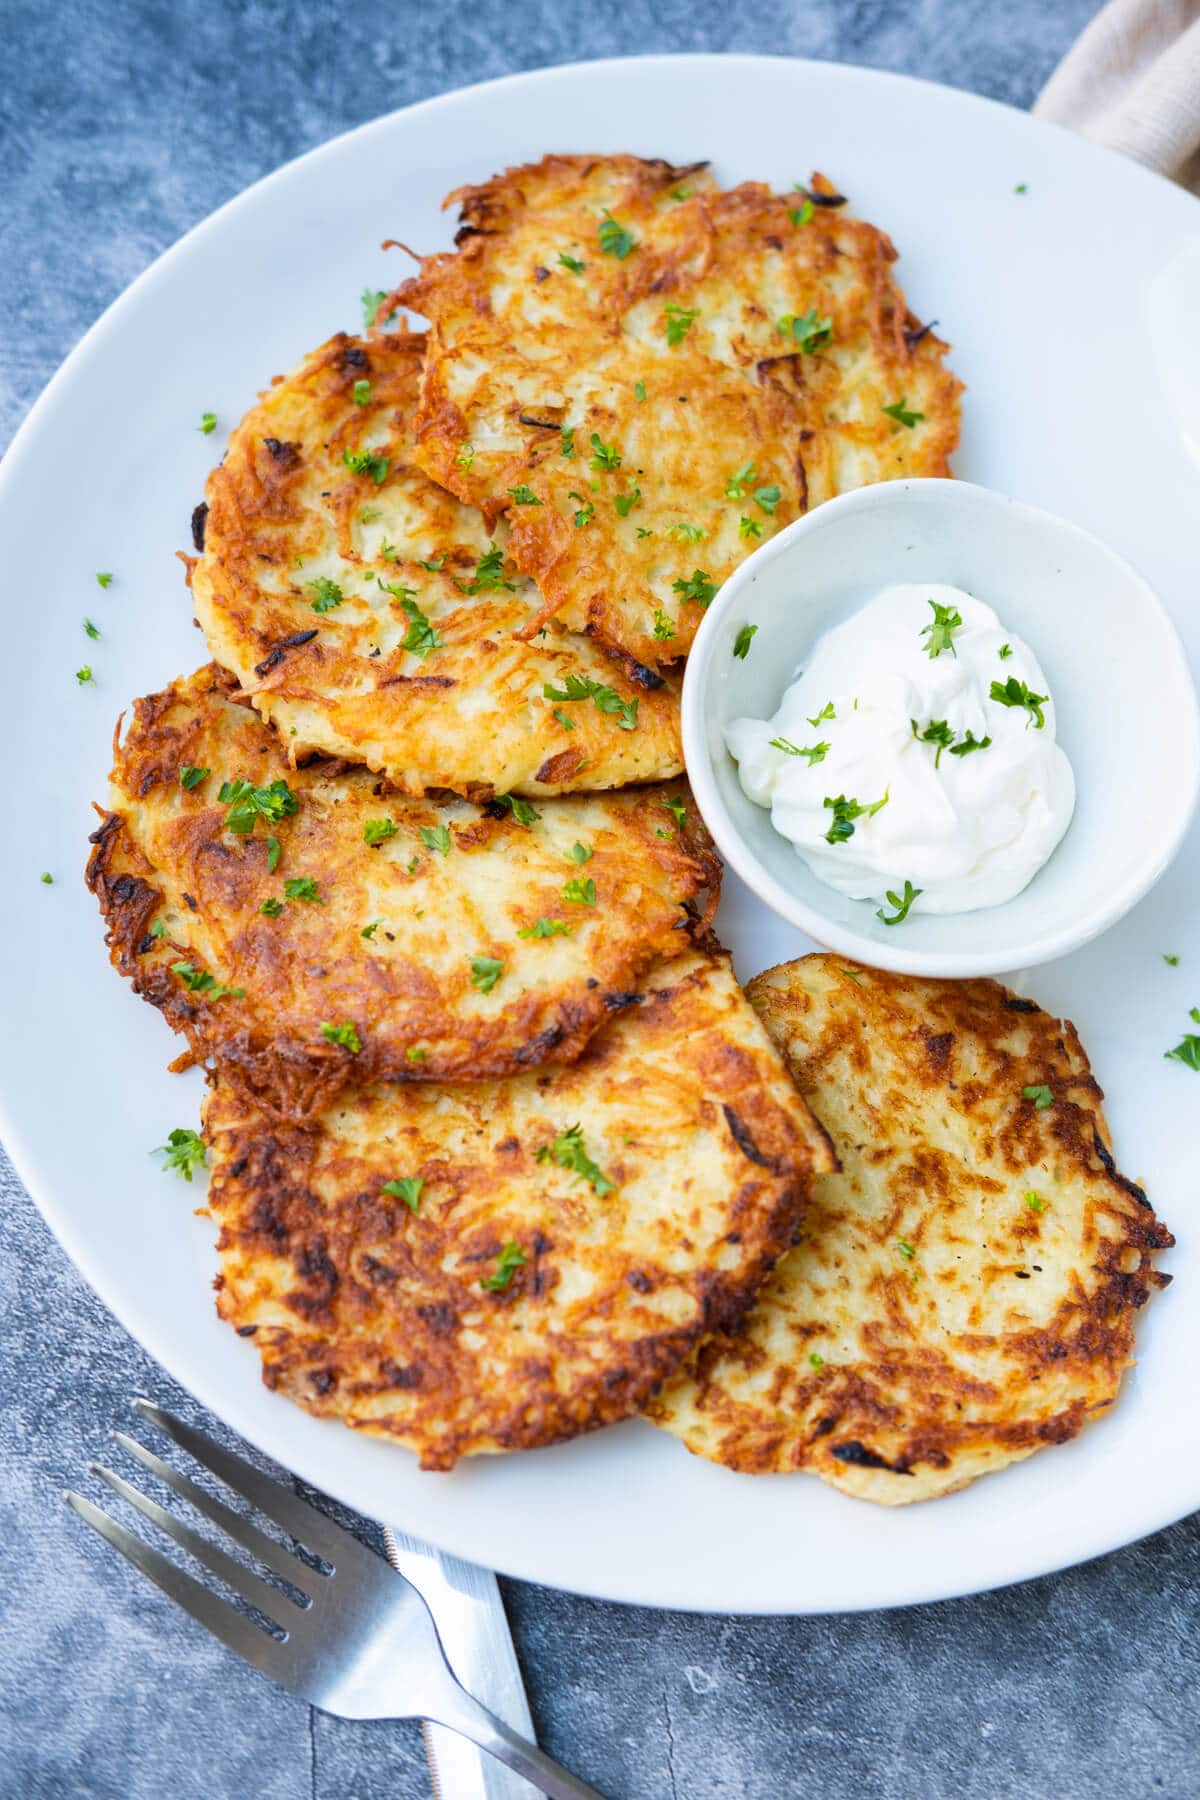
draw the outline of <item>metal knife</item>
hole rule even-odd
[[[520,1669],[494,1573],[446,1555],[385,1524],[383,1530],[388,1559],[419,1590],[429,1606],[447,1658],[460,1681],[474,1697],[516,1731],[536,1742]],[[422,1726],[434,1800],[540,1800],[541,1792],[453,1731],[426,1721]]]

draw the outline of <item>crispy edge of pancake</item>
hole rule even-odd
[[[706,1334],[735,1325],[773,1262],[794,1238],[812,1174],[831,1165],[829,1146],[732,975],[727,956],[692,954],[656,969],[641,1005],[615,1019],[572,1067],[473,1087],[359,1088],[307,1125],[281,1126],[264,1119],[218,1083],[205,1105],[205,1133],[213,1154],[208,1209],[219,1224],[218,1311],[261,1352],[264,1381],[308,1410],[406,1445],[431,1469],[448,1469],[462,1456],[547,1445],[631,1416]],[[559,1167],[551,1147],[574,1123],[586,1153],[615,1185],[599,1194],[577,1168]],[[505,1287],[486,1289],[506,1243],[525,1254]],[[414,1210],[381,1186],[400,1176],[422,1181]]]
[[[482,516],[430,481],[411,461],[411,421],[418,395],[425,337],[400,330],[357,339],[339,333],[270,385],[232,432],[223,462],[210,474],[195,531],[200,555],[188,568],[196,614],[216,661],[233,671],[261,714],[294,735],[293,751],[344,755],[384,773],[407,793],[446,787],[478,799],[499,792],[550,794],[672,778],[682,770],[677,685],[632,662],[618,669],[590,639],[554,628],[527,642],[521,630],[544,606],[538,590],[526,582],[474,596],[464,593],[490,543]],[[626,709],[571,704],[567,721],[544,689],[573,675],[606,687]],[[405,597],[421,608],[441,644],[419,655],[404,648],[411,627]],[[383,483],[346,469],[342,457],[366,445],[389,459]],[[311,607],[311,584],[323,576],[345,596],[322,615]],[[364,404],[353,397],[362,382],[370,393]]]
[[[1050,1444],[1066,1442],[1113,1403],[1132,1355],[1135,1313],[1170,1277],[1153,1269],[1154,1255],[1174,1242],[1138,1186],[1117,1171],[1101,1106],[1102,1096],[1074,1028],[990,980],[947,982],[907,979],[820,954],[762,972],[746,990],[805,1097],[830,1134],[848,1173],[815,1183],[803,1243],[778,1266],[739,1335],[702,1349],[694,1373],[675,1382],[647,1410],[697,1453],[748,1474],[805,1469],[852,1496],[892,1506],[938,1497]],[[863,1110],[894,1119],[907,1107],[946,1105],[951,1068],[961,1079],[953,1106],[968,1112],[961,1148],[972,1149],[971,1110],[1002,1100],[1004,1112],[974,1128],[993,1135],[1014,1191],[1045,1185],[1046,1158],[1065,1172],[1055,1195],[1079,1183],[1088,1196],[1068,1225],[1077,1238],[1060,1260],[1068,1278],[1048,1321],[958,1333],[947,1354],[943,1326],[911,1320],[903,1285],[921,1265],[921,1204],[936,1230],[935,1202],[917,1197],[904,1215],[889,1213],[883,1232],[889,1242],[901,1231],[915,1254],[883,1277],[881,1292],[865,1297],[852,1260],[876,1258],[885,1244],[864,1217],[852,1243],[854,1215],[848,1180],[860,1153],[846,1135],[850,1126],[863,1130]],[[839,1335],[826,1319],[806,1316],[809,1279],[829,1289],[843,1260],[851,1264],[844,1304],[859,1306],[857,1349],[811,1368],[808,1347]],[[1012,1232],[1030,1262],[1052,1263],[1043,1234],[1061,1223],[1052,1200],[1047,1214],[1021,1213]],[[862,1092],[878,1069],[881,1039],[896,1055],[903,1097],[871,1103]],[[998,1338],[1008,1383],[972,1379],[969,1356],[994,1349]],[[1022,1087],[1045,1084],[1055,1099],[1042,1110],[1022,1096]],[[859,1089],[838,1109],[848,1057],[858,1071]],[[919,1178],[932,1187],[939,1177],[928,1153]],[[788,1357],[777,1353],[784,1332],[793,1339]],[[773,1369],[766,1396],[755,1390]],[[985,1057],[993,1081],[979,1080]]]
[[[347,893],[317,852],[336,854],[344,805],[356,810],[345,852],[352,872],[405,888],[423,879],[439,884],[448,878],[449,860],[418,846],[418,874],[390,864],[397,845],[411,852],[417,823],[453,820],[452,852],[477,854],[494,844],[524,853],[528,834],[497,801],[479,810],[464,801],[388,797],[370,773],[319,759],[297,771],[287,764],[278,736],[232,694],[229,677],[210,665],[135,703],[133,723],[114,738],[113,801],[93,835],[85,879],[100,904],[112,965],[189,1041],[192,1061],[216,1056],[263,1106],[289,1117],[303,1116],[351,1081],[476,1079],[576,1057],[613,1012],[634,1001],[636,984],[655,962],[677,956],[687,940],[707,945],[720,884],[721,865],[683,783],[546,800],[534,829],[574,832],[595,811],[637,827],[640,871],[678,880],[693,911],[683,911],[647,884],[617,892],[620,930],[598,936],[567,982],[491,999],[465,973],[471,956],[495,955],[500,940],[463,944],[463,969],[430,979],[427,926],[412,925],[413,947],[387,984],[390,949],[368,950],[359,928],[373,913],[341,919]],[[223,827],[227,808],[214,800],[222,778],[248,773],[261,785],[282,776],[301,803],[296,814],[238,840]],[[561,863],[547,854],[537,889],[522,875],[507,953],[535,969],[537,953],[559,951],[562,939],[518,945],[516,907],[534,917],[548,881],[555,892],[580,871],[563,852]],[[151,861],[153,825],[138,822],[167,796],[180,819],[177,865],[167,870]],[[284,917],[260,917],[260,901],[284,893],[284,880],[313,876],[329,905],[285,905]],[[340,943],[347,970],[333,968],[336,990],[308,1005],[299,970],[331,962]],[[357,835],[359,815],[402,817],[406,830],[374,850]],[[171,967],[182,958],[245,995],[192,993]],[[325,1008],[332,1023],[353,1022],[362,1045],[358,1052],[321,1038],[318,1030]],[[607,851],[602,844],[581,871],[605,888]],[[182,791],[178,770],[188,764],[213,771],[194,791]],[[277,875],[268,870],[267,833],[277,834],[282,853]],[[314,808],[316,848],[305,837],[305,799],[317,796]],[[229,719],[245,756],[224,751],[222,733]],[[604,912],[579,906],[580,928],[603,923]],[[612,879],[632,882],[623,861],[615,860]],[[297,995],[290,1015],[282,1004],[293,989]]]
[[[626,157],[549,157],[450,196],[463,206],[457,251],[430,256],[394,296],[431,320],[415,455],[434,478],[494,517],[509,512],[512,556],[547,596],[538,624],[553,615],[644,664],[664,664],[685,655],[703,612],[673,587],[702,573],[720,585],[754,545],[740,536],[739,513],[764,537],[837,492],[877,479],[945,475],[958,438],[960,382],[940,362],[948,347],[912,315],[889,271],[897,253],[883,232],[838,210],[844,203],[822,176],[810,188],[820,218],[801,231],[791,221],[795,201],[758,184],[694,193],[664,214],[664,188],[674,171]],[[600,475],[596,522],[574,530],[570,490],[586,483],[584,443],[593,431],[625,452],[621,475]],[[775,314],[803,312],[816,293],[835,320],[835,342],[803,357],[780,338]],[[601,254],[594,241],[598,217],[588,183],[606,182],[619,223],[633,228],[639,247],[624,260]],[[586,276],[564,275],[539,260],[545,208],[554,211],[556,233],[585,248]],[[722,500],[733,472],[752,459],[780,495],[769,511]],[[700,318],[667,357],[659,340],[662,304],[695,303]],[[705,350],[705,292],[724,294],[740,315],[737,329],[713,322],[713,354]],[[581,454],[566,464],[538,421],[572,426]],[[700,506],[708,541],[665,546],[672,521],[695,521]],[[647,491],[635,515],[610,521],[607,504],[644,481]],[[882,405],[907,403],[919,421],[913,430],[882,415]],[[522,480],[543,503],[513,508],[509,495]],[[764,265],[763,281],[741,290],[752,257]],[[527,294],[541,321],[513,320]],[[666,640],[651,632],[651,614],[673,626]],[[537,356],[522,357],[521,330],[537,341]],[[556,292],[568,296],[565,321],[550,309]],[[635,538],[637,524],[656,525],[653,542]],[[641,377],[649,404],[634,402],[635,377]],[[658,502],[653,489],[666,475],[670,491]],[[846,299],[847,270],[855,270],[854,296]],[[792,249],[782,273],[766,268]],[[660,426],[642,443],[652,414]],[[868,395],[869,418],[856,402]]]

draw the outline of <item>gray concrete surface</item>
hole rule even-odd
[[[1092,10],[1092,0],[846,0],[636,0],[569,6],[549,0],[394,1],[172,4],[167,0],[4,0],[0,27],[0,442],[86,327],[140,270],[194,222],[263,173],[336,132],[395,106],[512,69],[624,52],[694,49],[798,53],[904,69],[1025,105]],[[914,1800],[1103,1800],[1200,1794],[1200,1520],[1195,1518],[1140,1545],[1065,1575],[995,1595],[901,1613],[826,1620],[709,1619],[621,1609],[509,1582],[506,1598],[543,1742],[618,1800],[781,1800],[904,1795]],[[151,1391],[193,1418],[197,1410],[123,1333],[69,1265],[5,1163],[0,1161],[3,1404],[0,1408],[0,1794],[27,1800],[82,1794],[105,1800],[417,1800],[429,1791],[415,1726],[349,1726],[318,1716],[249,1675],[76,1528],[58,1501],[132,1391]]]

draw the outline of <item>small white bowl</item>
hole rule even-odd
[[[1017,501],[965,482],[931,479],[882,483],[834,498],[769,540],[727,580],[705,617],[690,653],[682,696],[683,743],[692,792],[722,854],[748,887],[778,914],[828,948],[865,963],[905,973],[958,977],[1018,970],[1064,955],[1114,924],[1158,881],[1181,845],[1200,791],[1200,713],[1181,640],[1154,591],[1128,564],[1084,530]],[[889,928],[874,916],[877,902],[846,899],[814,876],[765,811],[744,796],[723,729],[738,717],[770,718],[819,636],[890,584],[926,580],[959,586],[993,606],[1003,625],[1029,644],[1045,672],[1056,707],[1059,740],[1074,766],[1078,795],[1073,822],[1050,860],[1022,893],[1001,905],[955,915],[912,914],[902,926]],[[745,660],[733,657],[734,640],[744,624],[758,627]]]

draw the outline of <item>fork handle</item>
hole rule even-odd
[[[514,1732],[477,1702],[455,1682],[442,1703],[427,1715],[436,1723],[450,1727],[499,1760],[539,1789],[551,1800],[606,1800],[599,1791],[576,1777],[560,1764]]]

